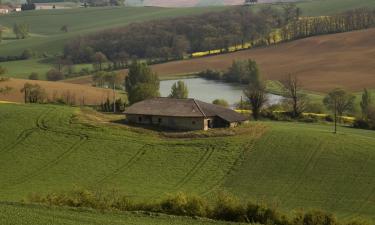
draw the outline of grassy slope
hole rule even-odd
[[[101,213],[93,211],[80,211],[68,209],[49,208],[38,206],[28,206],[19,204],[10,204],[0,203],[0,224],[5,225],[38,225],[42,224],[65,225],[92,225],[96,224],[127,225],[131,224],[135,225],[212,225],[230,224],[232,223],[216,222],[205,220],[163,215],[154,215],[150,216],[139,213]]]
[[[268,127],[267,132],[259,140],[254,142],[254,135],[249,134],[233,137],[185,140],[160,138],[153,132],[137,132],[122,126],[110,126],[98,124],[85,125],[77,122],[78,109],[54,106],[16,105],[2,104],[0,112],[0,140],[3,144],[0,149],[0,200],[18,201],[31,192],[42,193],[56,191],[71,190],[73,186],[115,188],[127,193],[137,199],[154,199],[169,193],[180,191],[210,196],[217,190],[227,190],[246,199],[261,200],[271,203],[277,202],[285,210],[300,208],[320,208],[333,211],[346,218],[360,215],[374,218],[375,180],[373,173],[375,169],[375,132],[340,127],[340,134],[335,136],[331,132],[331,126],[321,125],[265,122],[261,125],[254,123],[252,131],[259,132],[263,131],[263,125]],[[99,118],[92,114],[86,116]]]

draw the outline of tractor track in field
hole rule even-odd
[[[320,142],[315,149],[311,152],[307,158],[307,162],[306,163],[305,162],[303,168],[299,171],[302,171],[298,174],[298,178],[295,181],[295,182],[290,186],[294,188],[291,190],[286,189],[288,188],[283,188],[287,190],[284,190],[281,195],[282,196],[283,196],[281,200],[284,202],[286,199],[290,199],[290,196],[297,191],[303,182],[302,183],[302,179],[306,176],[305,175],[308,170],[313,170],[319,162],[319,160],[313,160],[315,159],[321,155],[324,150],[324,148],[322,148],[323,143],[321,142]]]
[[[75,150],[77,149],[87,141],[89,137],[87,135],[83,134],[78,134],[70,133],[66,131],[53,130],[49,128],[46,124],[45,119],[46,116],[53,111],[54,111],[54,109],[50,109],[45,113],[41,116],[37,118],[36,123],[36,128],[32,128],[35,130],[36,129],[46,132],[50,132],[54,133],[67,135],[74,136],[79,138],[79,140],[74,143],[71,147],[64,151],[51,161],[48,162],[42,166],[35,170],[19,178],[14,182],[12,182],[8,185],[7,186],[3,186],[3,188],[9,188],[26,182],[33,178],[37,177],[42,172],[47,170],[51,168],[57,164],[69,155]]]
[[[147,151],[147,147],[151,145],[147,144],[145,144],[124,164],[117,168],[111,173],[105,176],[95,183],[95,185],[102,184],[106,181],[114,177],[119,174],[119,172],[125,169],[130,169]]]
[[[199,170],[201,168],[202,168],[211,157],[215,151],[215,148],[212,146],[210,146],[206,148],[205,152],[200,158],[197,163],[193,166],[183,178],[175,185],[174,190],[178,191],[181,187],[183,187],[186,183],[190,181]]]
[[[38,126],[35,127],[23,130],[17,137],[14,143],[12,143],[8,145],[4,148],[0,150],[0,153],[4,153],[9,151],[11,150],[28,138],[32,133],[38,130]],[[49,112],[50,111],[47,111],[42,113],[37,117],[37,121],[38,121],[44,118]]]
[[[241,164],[244,160],[246,152],[247,153],[253,151],[255,144],[255,140],[254,140],[245,144],[241,153],[233,163],[229,169],[224,175],[223,177],[222,177],[213,185],[207,190],[198,194],[201,194],[199,195],[206,196],[211,193],[222,185],[225,181],[228,176],[233,172],[235,168]]]

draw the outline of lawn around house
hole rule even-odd
[[[248,127],[237,128],[242,132],[235,136],[185,139],[163,137],[160,133],[109,122],[121,120],[118,116],[112,118],[86,109],[47,105],[24,105],[0,104],[0,111],[0,140],[3,144],[0,149],[0,200],[18,202],[31,193],[44,194],[71,190],[75,187],[108,189],[115,188],[136,200],[146,200],[159,199],[179,191],[197,194],[212,199],[218,191],[227,191],[245,200],[259,201],[278,205],[281,210],[287,212],[294,209],[302,208],[306,209],[317,208],[330,211],[338,215],[341,220],[360,216],[374,219],[375,177],[372,172],[375,168],[374,158],[375,154],[375,132],[341,127],[337,136],[332,133],[333,128],[329,125],[279,122],[251,122]]]

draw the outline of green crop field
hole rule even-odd
[[[374,219],[375,203],[375,133],[371,131],[359,130],[341,127],[338,135],[333,135],[331,126],[320,124],[269,122],[250,123],[247,127],[237,128],[242,132],[235,136],[183,139],[167,137],[155,131],[151,131],[119,124],[105,123],[102,115],[86,109],[47,105],[24,105],[0,104],[0,201],[18,202],[32,192],[41,194],[71,190],[75,187],[110,189],[114,188],[137,200],[154,200],[179,191],[198,194],[210,198],[218,191],[225,190],[238,196],[245,200],[262,201],[272,204],[277,204],[284,211],[300,208],[319,208],[333,212],[343,219],[360,216]],[[114,116],[111,120],[120,120],[123,116]]]
[[[104,213],[91,211],[55,208],[51,208],[38,206],[30,206],[18,204],[0,203],[0,224],[5,225],[39,225],[43,224],[64,225],[91,225],[96,224],[101,225],[105,224],[116,225],[191,225],[229,225],[233,223],[221,222],[200,219],[195,219],[184,217],[180,217],[154,214],[150,215],[146,215],[141,213]]]

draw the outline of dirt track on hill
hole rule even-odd
[[[38,81],[33,81],[21,79],[11,79],[7,81],[0,82],[0,88],[3,88],[7,86],[11,87],[12,89],[9,93],[5,94],[0,94],[0,100],[14,102],[24,102],[24,95],[20,91],[23,87],[26,82],[34,84],[38,84],[46,90],[49,99],[58,98],[63,98],[69,96],[75,101],[77,105],[81,104],[92,105],[97,105],[105,101],[107,96],[112,97],[112,93],[111,90],[93,87],[85,85],[85,86],[74,84],[64,83],[60,82]]]
[[[336,87],[343,87],[351,91],[359,91],[365,88],[375,88],[375,29],[368,29],[368,30],[313,37],[268,47],[241,51],[233,53],[173,62],[151,66],[157,72],[160,77],[198,72],[208,68],[220,70],[225,70],[230,66],[233,60],[253,58],[257,61],[264,77],[271,80],[282,80],[289,73],[297,75],[306,90],[325,92]],[[91,77],[85,77],[68,82],[82,84],[91,84]]]

